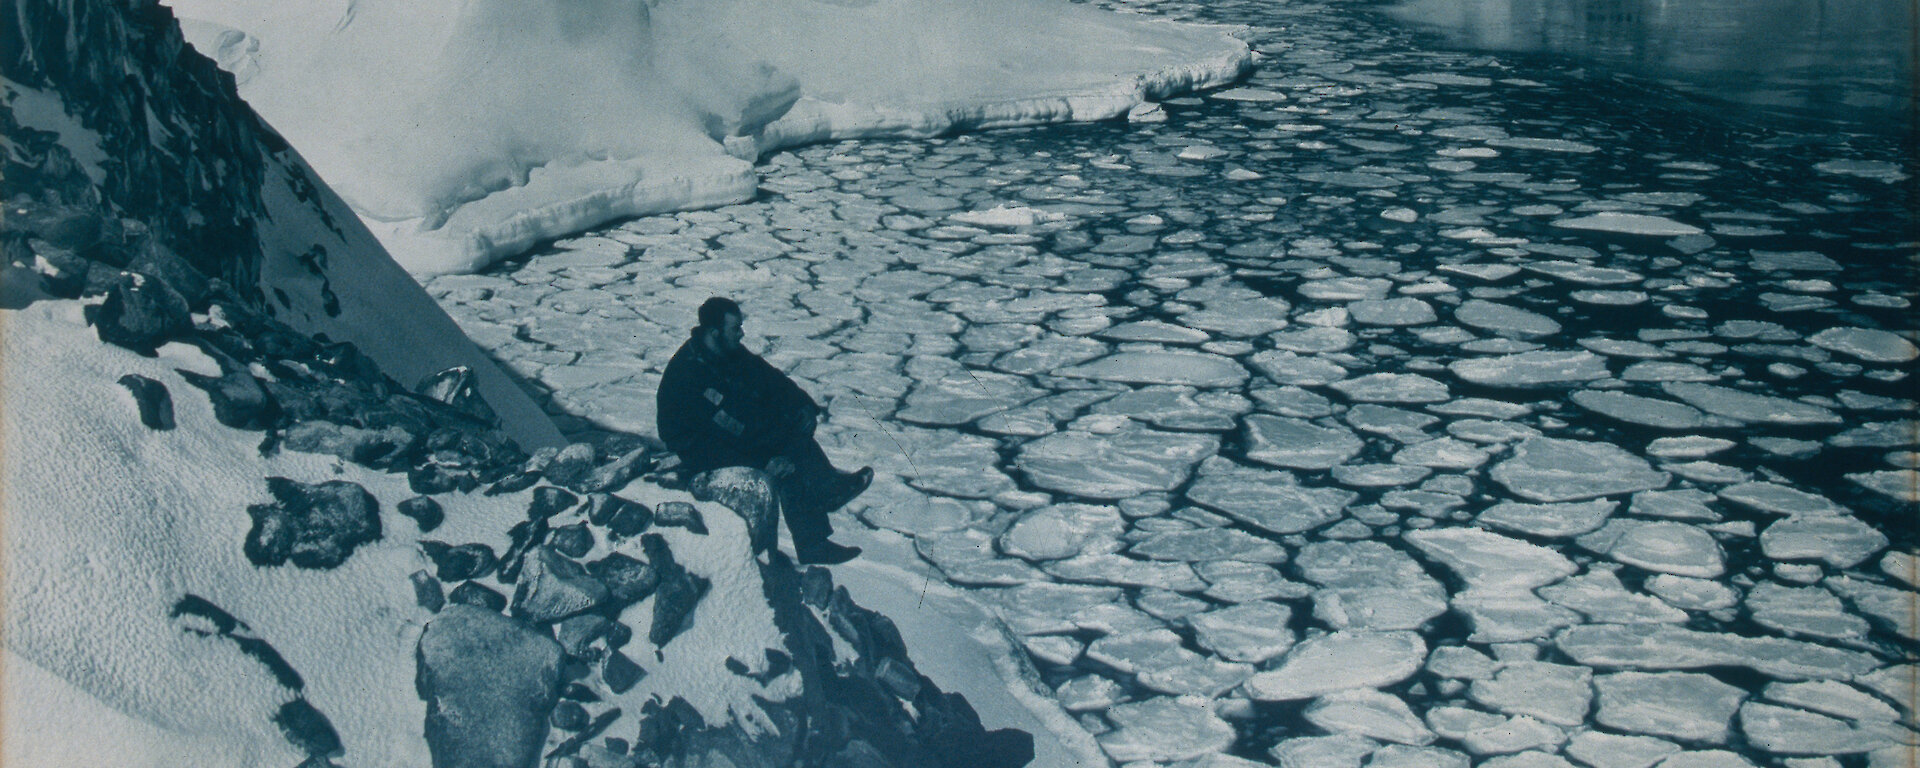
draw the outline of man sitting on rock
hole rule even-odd
[[[870,485],[873,473],[869,466],[848,474],[834,468],[812,435],[825,413],[816,402],[788,377],[741,345],[743,313],[735,301],[713,296],[698,309],[699,324],[669,362],[657,392],[658,425],[660,440],[682,460],[687,478],[719,467],[742,466],[765,470],[778,491],[800,563],[831,564],[843,563],[859,553],[859,548],[837,545],[827,540],[832,531],[827,514],[852,500]]]

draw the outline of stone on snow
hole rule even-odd
[[[325,570],[340,566],[360,545],[380,539],[381,533],[377,500],[360,485],[342,479],[309,484],[278,477],[265,479],[274,502],[250,505],[246,511],[253,522],[242,547],[246,556],[255,566],[276,566],[291,562],[295,567]]]
[[[516,584],[512,607],[515,616],[537,623],[550,622],[591,609],[607,600],[608,591],[605,585],[588,574],[584,567],[563,555],[550,546],[540,546],[529,553]]]
[[[171,397],[165,385],[158,381],[135,374],[127,374],[119,377],[118,382],[129,391],[135,402],[141,424],[149,429],[164,431],[175,427],[174,411]]]
[[[536,763],[547,738],[549,712],[558,698],[562,652],[557,642],[519,621],[470,605],[450,605],[428,623],[420,638],[417,688],[427,703],[424,734],[435,766],[473,766],[477,768],[518,768]]]

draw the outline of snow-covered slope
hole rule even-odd
[[[473,270],[532,245],[616,218],[748,199],[758,180],[748,161],[777,148],[830,138],[931,135],[958,129],[1111,118],[1172,91],[1227,83],[1249,66],[1249,48],[1224,30],[1123,16],[1058,0],[753,0],[549,3],[359,0],[291,4],[244,0],[171,0],[194,44],[236,75],[243,96],[314,163],[408,271],[420,274]]]
[[[396,265],[373,236],[291,147],[238,100],[226,75],[186,45],[165,7],[135,3],[129,12],[96,0],[51,0],[11,4],[7,24],[0,28],[0,48],[19,52],[0,73],[0,100],[6,108],[7,193],[43,198],[50,189],[66,204],[86,204],[100,211],[76,216],[95,230],[87,236],[58,237],[37,229],[64,250],[82,251],[118,237],[128,221],[204,276],[221,279],[295,329],[353,343],[406,385],[451,367],[468,366],[478,375],[478,386],[512,435],[528,448],[559,442],[558,432],[537,405],[463,334],[427,295]]]

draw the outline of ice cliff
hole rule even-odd
[[[955,130],[1117,117],[1144,100],[1233,80],[1251,63],[1249,49],[1226,30],[1125,16],[1059,0],[725,0],[716,2],[601,0],[567,3],[340,0],[292,5],[248,0],[171,0],[194,44],[236,76],[242,96],[305,155],[406,268],[417,275],[474,270],[533,245],[617,218],[750,199],[758,181],[749,161],[788,145],[840,138],[935,135]]]

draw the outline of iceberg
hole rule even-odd
[[[1226,84],[1252,66],[1249,48],[1225,28],[1142,19],[1066,2],[927,0],[900,3],[739,0],[637,4],[599,0],[561,5],[487,2],[322,2],[291,7],[257,0],[173,0],[194,44],[234,73],[242,96],[303,154],[408,271],[418,275],[472,271],[534,245],[615,219],[747,200],[759,184],[751,161],[784,147],[843,138],[936,136],[954,131],[1121,117],[1137,105],[1180,91]]]

